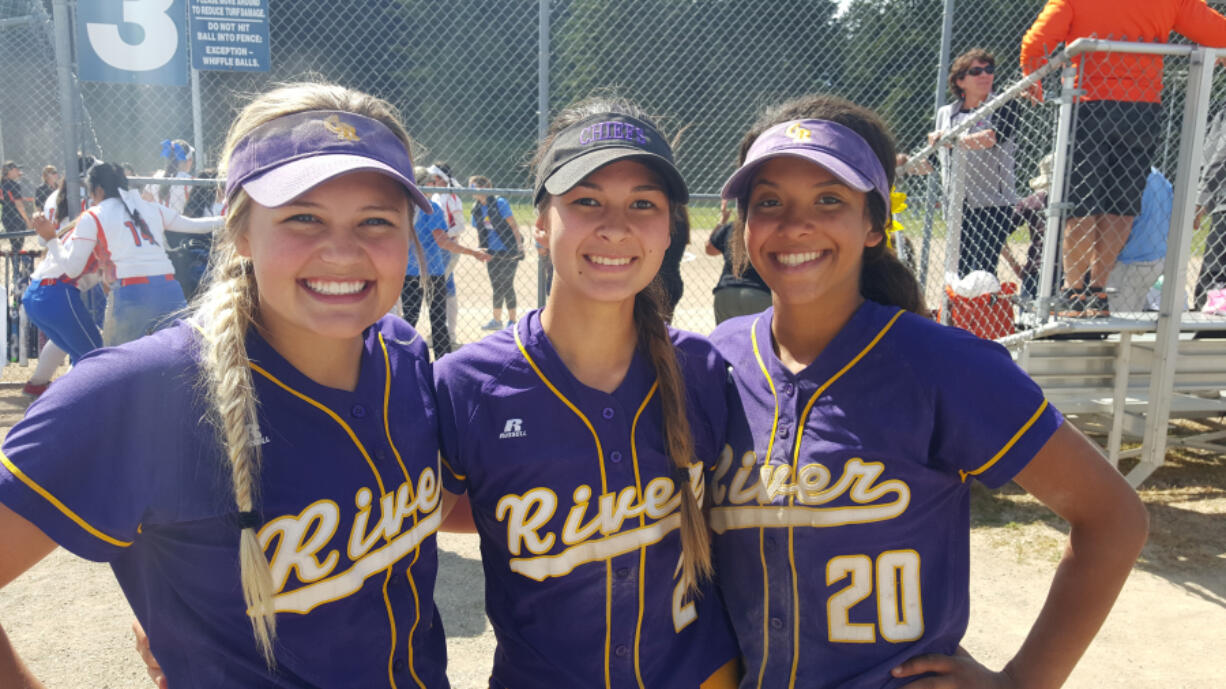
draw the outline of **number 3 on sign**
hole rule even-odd
[[[846,643],[875,643],[877,630],[885,641],[895,643],[914,641],[922,637],[924,629],[922,613],[919,554],[913,550],[892,550],[882,552],[874,561],[866,555],[851,555],[835,557],[828,561],[826,571],[826,584],[830,586],[844,579],[849,580],[847,585],[827,600],[828,637],[830,641]],[[849,610],[875,593],[878,623],[852,623],[849,618]]]
[[[141,41],[135,44],[128,43],[121,35],[119,25],[91,22],[86,24],[87,36],[94,51],[102,61],[118,69],[136,72],[156,70],[164,66],[175,56],[179,42],[178,30],[175,22],[167,13],[174,0],[122,0],[122,19],[124,23],[137,25],[143,34]]]

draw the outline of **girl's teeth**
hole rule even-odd
[[[777,260],[781,263],[787,266],[796,266],[806,262],[816,260],[823,252],[806,252],[800,253],[777,254]]]
[[[353,294],[361,291],[366,285],[366,281],[331,281],[307,280],[306,283],[311,290],[322,294],[331,295],[344,295]]]
[[[621,266],[629,264],[633,260],[629,257],[617,257],[619,258],[590,255],[589,260],[595,264],[613,266]]]

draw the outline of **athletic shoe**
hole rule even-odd
[[[28,382],[22,387],[22,393],[30,396],[36,398],[45,392],[51,383],[41,384],[36,384]]]
[[[499,330],[503,327],[500,321],[496,319],[490,319],[492,320],[482,326],[482,330],[491,331]]]
[[[1065,288],[1061,293],[1060,299],[1056,306],[1056,315],[1060,317],[1071,318],[1087,318],[1086,307],[1088,295],[1086,288]]]
[[[1092,286],[1087,289],[1087,295],[1084,310],[1084,317],[1089,318],[1107,318],[1111,316],[1108,297],[1106,290],[1102,287],[1098,286]]]

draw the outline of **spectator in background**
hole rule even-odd
[[[995,275],[1001,251],[1012,228],[1012,208],[1017,201],[1015,174],[1016,132],[1019,114],[1017,101],[1010,101],[987,117],[979,118],[955,143],[964,162],[962,181],[964,190],[958,272],[960,277],[978,269]],[[930,141],[934,141],[950,129],[963,123],[993,95],[995,60],[991,53],[977,47],[958,56],[951,64],[948,82],[955,99],[937,112],[936,129],[930,136]],[[939,152],[942,178],[948,209],[954,195],[951,152],[943,147]]]
[[[48,198],[55,192],[59,185],[60,181],[60,176],[57,169],[54,165],[46,165],[42,171],[42,184],[35,189],[34,198],[35,210],[43,208]]]
[[[430,200],[441,208],[445,217],[447,235],[455,242],[460,242],[465,227],[463,203],[458,194],[453,191],[432,193]],[[451,253],[446,273],[446,312],[448,329],[454,335],[457,331],[458,302],[454,271],[459,259],[458,253]],[[431,186],[442,187],[450,189],[462,188],[461,184],[455,179],[449,164],[444,161],[435,161],[427,170],[429,177],[427,183]]]
[[[734,270],[734,252],[730,239],[732,235],[732,224],[729,220],[730,211],[726,200],[721,202],[720,223],[712,233],[705,246],[707,255],[723,255],[723,266],[719,280],[713,289],[714,299],[714,317],[717,325],[732,317],[760,312],[772,305],[770,291],[756,271],[747,261],[744,270],[738,275]]]
[[[491,256],[486,265],[493,293],[492,320],[483,326],[483,330],[498,330],[517,321],[517,308],[514,279],[518,263],[523,257],[523,238],[509,204],[505,198],[481,191],[493,188],[491,181],[486,176],[473,176],[468,180],[476,198],[471,217],[473,226],[477,229],[481,248],[486,250]],[[504,324],[501,320],[503,306],[507,309],[507,320]]]
[[[1073,206],[1064,228],[1063,255],[1065,278],[1060,315],[1078,317],[1111,313],[1105,284],[1128,237],[1133,218],[1138,214],[1150,164],[1155,158],[1160,121],[1163,60],[1161,56],[1110,52],[1086,54],[1073,59],[1080,69],[1077,86],[1083,93],[1076,119],[1068,200]],[[1226,17],[1209,8],[1203,0],[1138,0],[1122,3],[1117,0],[1049,0],[1022,39],[1020,61],[1024,75],[1037,70],[1061,43],[1067,44],[1081,37],[1165,43],[1173,30],[1200,44],[1213,47],[1226,47]]]
[[[153,176],[163,178],[190,178],[194,160],[195,149],[183,139],[170,140],[163,140],[160,156],[166,161],[165,167]],[[188,186],[180,184],[151,184],[146,187],[147,194],[152,194],[155,201],[174,210],[182,215],[185,209],[189,193]]]
[[[1108,278],[1107,287],[1111,295],[1112,305],[1116,312],[1139,312],[1146,309],[1147,297],[1151,289],[1162,274],[1173,203],[1173,185],[1155,168],[1151,167],[1142,198],[1140,213],[1133,221],[1129,236]]]
[[[213,240],[212,234],[191,234],[166,230],[167,253],[175,269],[175,276],[183,292],[185,298],[189,303],[196,295],[207,268]],[[201,218],[220,215],[224,191],[221,183],[213,186],[195,186],[190,188],[183,215],[189,218]],[[216,169],[208,168],[199,173],[200,178],[215,179],[218,173]]]
[[[428,317],[431,329],[431,343],[436,360],[452,350],[453,336],[446,320],[446,309],[448,266],[453,255],[467,254],[483,262],[490,261],[490,255],[480,249],[470,249],[453,240],[449,235],[445,211],[436,202],[431,201],[432,210],[429,214],[418,208],[414,220],[414,228],[422,248],[426,269],[422,271],[415,251],[410,252],[401,298],[403,317],[415,327],[423,301],[427,301]],[[424,187],[432,175],[425,168],[415,167],[416,182]]]
[[[1001,255],[1015,272],[1021,284],[1021,293],[1024,298],[1033,299],[1037,297],[1040,276],[1046,221],[1048,191],[1050,187],[1054,156],[1049,153],[1041,159],[1038,166],[1039,174],[1028,182],[1033,192],[1019,201],[1013,208],[1015,225],[1025,224],[1028,228],[1030,237],[1024,265],[1018,265],[1007,245]]]
[[[24,206],[24,195],[19,181],[23,175],[22,169],[16,162],[9,160],[4,163],[0,180],[0,219],[4,232],[9,233],[26,231],[30,224],[30,220]],[[20,251],[24,241],[24,237],[14,237],[9,240],[13,251]]]
[[[1193,310],[1200,310],[1205,306],[1206,296],[1210,290],[1226,289],[1226,103],[1222,103],[1215,111],[1204,141],[1205,163],[1199,180],[1197,200],[1197,210],[1194,227],[1199,229],[1205,216],[1209,216],[1210,226],[1205,245],[1203,260],[1193,294]]]

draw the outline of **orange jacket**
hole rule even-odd
[[[1061,43],[1069,44],[1076,38],[1087,37],[1114,40],[1165,43],[1173,30],[1199,44],[1211,47],[1226,47],[1226,18],[1207,6],[1204,0],[1047,0],[1046,4],[1023,38],[1021,49],[1021,66],[1024,74],[1030,74],[1044,63],[1046,57]],[[1079,87],[1086,92],[1081,100],[1107,100],[1145,102],[1159,102],[1162,85],[1162,58],[1158,56],[1129,54],[1087,53],[1074,60],[1082,66]]]

